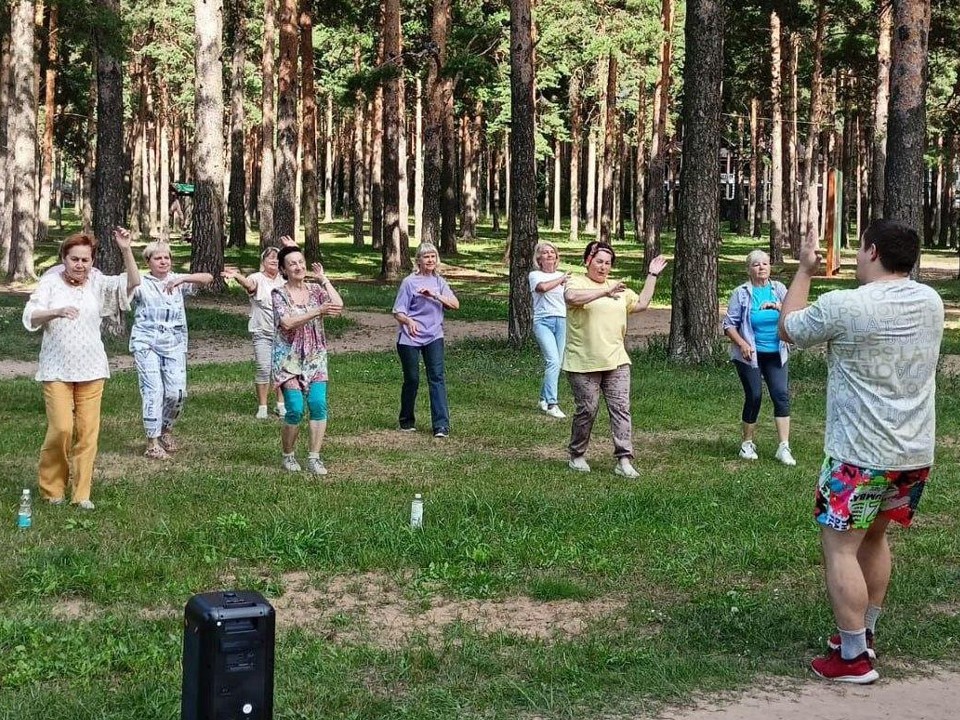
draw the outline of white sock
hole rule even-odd
[[[867,652],[866,629],[864,628],[857,631],[846,631],[841,629],[839,632],[841,637],[841,657],[845,660],[853,660],[862,654]]]
[[[870,605],[867,609],[865,616],[865,621],[866,629],[870,631],[872,635],[875,634],[877,621],[882,611],[881,607]]]
[[[311,459],[319,459],[320,457],[320,453],[318,452],[309,452],[308,454],[308,458]]]
[[[267,410],[267,406],[265,405],[259,405],[258,408],[258,412],[266,412]]]

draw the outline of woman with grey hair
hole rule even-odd
[[[556,246],[546,241],[537,243],[534,255],[534,262],[537,268],[529,273],[528,279],[533,301],[533,331],[544,358],[545,368],[540,391],[539,406],[542,411],[554,418],[562,419],[567,417],[558,406],[558,383],[566,335],[566,304],[564,298],[564,289],[571,274],[557,270],[560,258]]]
[[[147,244],[142,252],[150,270],[133,294],[134,317],[129,346],[134,358],[142,401],[143,424],[147,440],[145,456],[151,459],[165,459],[179,448],[172,432],[174,423],[180,416],[186,397],[186,364],[188,339],[184,297],[196,293],[199,285],[207,285],[214,280],[210,273],[181,274],[173,272],[170,247],[167,243],[154,241]]]
[[[445,310],[458,310],[459,301],[446,281],[438,272],[439,255],[435,246],[429,243],[421,243],[416,252],[416,269],[400,283],[392,312],[398,324],[397,352],[400,358],[403,374],[399,420],[400,430],[415,431],[415,407],[419,384],[419,362],[422,354],[429,386],[432,432],[436,438],[446,438],[451,430],[445,383],[443,318]]]
[[[733,291],[723,323],[724,334],[731,340],[730,356],[742,384],[745,396],[742,412],[742,440],[739,456],[750,461],[758,459],[754,436],[762,398],[762,385],[764,381],[774,405],[774,417],[779,445],[774,457],[784,465],[792,466],[796,463],[789,446],[790,418],[790,404],[787,367],[789,347],[778,335],[778,326],[782,302],[788,290],[782,283],[770,279],[770,258],[764,251],[757,249],[747,254],[746,263],[749,279]]]
[[[236,280],[248,294],[250,306],[250,316],[248,328],[252,338],[256,366],[255,379],[255,388],[258,401],[257,419],[268,419],[268,400],[271,376],[273,344],[276,329],[274,321],[272,293],[274,289],[281,287],[286,281],[279,271],[278,255],[280,248],[271,246],[266,248],[260,255],[260,270],[245,277],[237,268],[229,267],[222,272],[223,278]],[[282,418],[286,411],[281,392],[277,390],[275,413]]]

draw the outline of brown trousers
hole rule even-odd
[[[631,365],[625,364],[612,370],[582,373],[572,372],[567,373],[575,404],[570,442],[568,446],[571,457],[578,457],[586,454],[593,425],[598,412],[600,395],[604,397],[607,406],[612,432],[616,458],[633,458],[632,431],[632,422],[630,406]]]

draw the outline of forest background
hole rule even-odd
[[[530,337],[529,295],[521,284],[531,266],[539,223],[555,231],[643,245],[645,262],[660,251],[662,230],[677,230],[670,356],[697,362],[709,357],[716,334],[716,272],[720,222],[767,242],[774,263],[829,232],[845,247],[873,216],[897,217],[921,229],[928,246],[957,246],[960,1],[954,0],[743,2],[652,0],[552,0],[310,1],[150,2],[21,0],[5,6],[0,74],[0,210],[0,271],[15,282],[35,276],[34,256],[64,204],[71,204],[102,241],[114,225],[128,225],[145,238],[184,237],[192,242],[191,268],[220,273],[226,247],[275,243],[282,234],[301,237],[310,260],[321,257],[319,225],[340,218],[352,219],[354,244],[381,251],[380,279],[394,281],[410,268],[410,241],[433,241],[447,257],[477,237],[478,223],[507,234],[504,258],[511,274],[510,339],[517,344]],[[120,263],[111,243],[103,242],[96,261],[108,271]]]

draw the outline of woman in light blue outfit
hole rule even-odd
[[[788,345],[780,339],[777,328],[780,316],[782,302],[788,290],[782,283],[770,280],[770,262],[768,254],[758,249],[749,253],[746,259],[749,280],[733,291],[723,323],[724,333],[732,342],[730,355],[744,389],[745,396],[742,414],[742,441],[739,454],[742,459],[758,460],[754,435],[761,404],[763,383],[765,381],[774,406],[774,417],[779,443],[774,458],[786,465],[796,465],[789,446],[790,418],[790,404],[787,365],[789,350]]]
[[[195,294],[198,285],[206,285],[214,280],[210,273],[179,274],[171,271],[172,260],[169,245],[161,242],[149,242],[143,250],[150,272],[142,276],[142,281],[133,294],[134,317],[129,346],[134,358],[142,401],[143,424],[147,440],[146,457],[159,460],[165,459],[178,448],[172,432],[174,423],[181,414],[186,395],[187,326],[183,296]]]
[[[564,290],[569,274],[557,270],[559,259],[557,248],[550,242],[539,242],[535,249],[534,262],[538,269],[529,273],[529,284],[533,299],[533,331],[545,359],[545,370],[540,392],[539,408],[552,417],[561,419],[567,417],[558,406],[558,382],[566,335],[566,305],[564,299]]]

